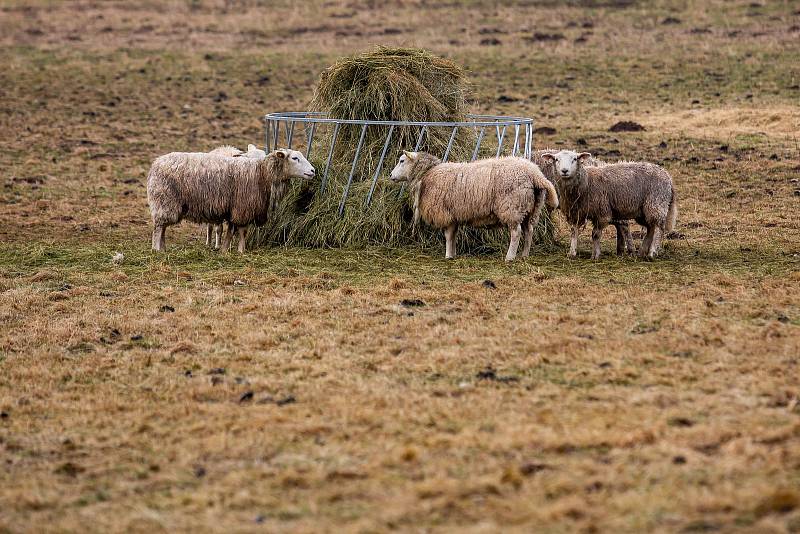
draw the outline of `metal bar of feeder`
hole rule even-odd
[[[334,129],[329,152],[327,159],[323,176],[321,183],[320,191],[324,192],[327,183],[327,179],[329,172],[331,163],[338,134],[340,128],[340,124],[336,122]]]
[[[520,131],[519,125],[515,125],[514,128],[515,129],[514,144],[512,150],[512,157],[516,155],[518,148],[519,135]]]
[[[266,115],[271,119],[290,120],[301,122],[335,123],[360,125],[411,126],[440,127],[474,127],[478,123],[484,123],[488,125],[521,125],[531,123],[531,119],[523,117],[483,115],[468,115],[467,117],[472,120],[454,122],[402,121],[363,120],[357,119],[336,119],[328,118],[325,112],[283,112]]]
[[[346,200],[357,165],[368,124],[363,124],[361,133],[354,157],[353,162],[346,186],[345,187],[339,209],[339,216],[341,217],[343,213]]]
[[[485,128],[481,128],[478,138],[476,142],[476,145],[474,150],[470,161],[474,161],[476,160],[479,153],[480,148],[483,137],[485,132]]]
[[[454,126],[447,146],[444,154],[442,160],[443,162],[447,162],[449,155],[451,149],[455,138],[458,127]]]
[[[265,118],[265,151],[268,152],[270,151],[269,146],[270,148],[270,133],[271,135],[269,120]]]
[[[528,142],[528,159],[532,158],[533,142],[533,124],[529,124],[528,127],[529,131]]]
[[[502,153],[502,144],[505,137],[507,126],[503,126],[502,132],[499,136],[498,141],[498,146],[496,154],[496,157],[500,157],[501,151]]]
[[[307,146],[306,157],[307,159],[310,157],[316,124],[318,123],[312,123],[311,127],[310,132],[308,135]]]
[[[287,148],[291,149],[292,142],[293,138],[293,133],[295,125],[295,121],[293,120],[289,121],[287,120],[288,129],[287,140]]]
[[[395,126],[393,124],[389,129],[377,167],[375,171],[370,189],[366,200],[365,207],[369,206],[375,189],[378,177],[382,168],[383,163],[389,147],[390,141],[392,137]]]
[[[414,149],[415,152],[419,150],[421,146],[424,135],[426,132],[427,126],[423,126],[423,128],[421,129],[416,142]]]
[[[525,159],[530,159],[531,155],[530,150],[530,132],[531,134],[530,125],[525,124],[525,151],[524,155]]]
[[[275,129],[274,144],[273,151],[278,149],[279,139],[279,135],[280,121],[276,120],[275,123]]]

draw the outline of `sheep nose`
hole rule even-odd
[[[568,170],[561,170],[561,174],[565,176],[568,174]]]

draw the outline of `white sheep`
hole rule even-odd
[[[659,165],[643,162],[624,162],[605,165],[601,167],[587,166],[583,162],[591,158],[591,154],[562,150],[555,154],[544,154],[543,158],[554,162],[561,198],[561,211],[573,228],[568,256],[573,257],[577,255],[577,243],[580,230],[589,219],[594,227],[592,233],[593,245],[592,258],[597,260],[601,256],[600,239],[604,227],[614,220],[634,220],[648,229],[638,253],[650,259],[654,258],[662,235],[674,227],[677,216],[677,197],[670,174]]]
[[[212,234],[213,232],[214,242],[213,247],[216,251],[220,246],[221,236],[223,228],[223,224],[205,224],[206,236],[206,246],[212,246]],[[241,156],[245,153],[236,147],[229,145],[223,145],[208,152],[209,154],[221,156],[233,157],[237,157]],[[253,145],[248,145],[248,151],[251,146],[255,148]]]
[[[153,162],[148,177],[147,194],[154,226],[152,242],[153,250],[164,250],[166,226],[178,224],[184,218],[197,223],[218,224],[228,221],[229,227],[222,244],[223,251],[230,247],[232,228],[236,228],[239,239],[239,252],[245,252],[245,232],[249,224],[264,224],[270,212],[270,207],[276,200],[273,191],[293,178],[310,179],[316,174],[314,168],[299,151],[287,149],[278,149],[262,159],[213,155],[206,153],[172,153],[159,157]]]
[[[525,235],[522,257],[529,255],[534,230],[543,206],[547,204],[551,208],[557,208],[559,203],[555,188],[543,175],[535,164],[523,158],[511,157],[485,159],[467,163],[443,163],[437,157],[421,152],[404,152],[391,174],[391,181],[410,181],[409,189],[414,203],[414,223],[421,218],[431,225],[444,230],[446,241],[446,258],[455,258],[455,236],[459,225],[482,226],[504,225],[510,229],[510,242],[505,261],[512,261],[516,256],[521,235]]]
[[[257,148],[254,144],[249,144],[246,153],[237,148],[229,145],[220,146],[210,151],[209,154],[233,157],[246,157],[254,159],[264,159],[267,155],[265,151]],[[223,224],[206,224],[206,246],[212,246],[212,233],[214,238],[213,248],[216,250],[220,248],[221,239],[223,228]],[[232,229],[228,226],[228,232],[232,233]]]

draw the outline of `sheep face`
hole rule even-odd
[[[553,162],[555,169],[556,176],[563,179],[571,179],[577,176],[580,163],[585,159],[591,157],[591,154],[586,152],[582,153],[577,153],[573,151],[563,150],[553,154],[543,154],[543,159]]]
[[[408,181],[410,178],[411,172],[418,157],[418,153],[404,151],[400,157],[397,164],[391,173],[390,178],[392,182],[399,182]]]
[[[315,175],[315,169],[308,161],[301,152],[289,149],[281,149],[276,151],[275,156],[280,159],[285,159],[286,164],[285,169],[286,176],[292,178],[313,178]]]

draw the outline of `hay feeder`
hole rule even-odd
[[[471,154],[464,158],[473,161],[481,157],[497,157],[508,155],[530,158],[533,144],[534,119],[522,117],[486,115],[467,115],[463,121],[451,122],[369,120],[331,118],[326,112],[278,112],[265,115],[265,147],[268,152],[279,148],[290,148],[303,151],[309,160],[324,161],[319,194],[341,195],[338,211],[339,217],[343,215],[346,203],[353,181],[372,180],[363,208],[368,209],[372,201],[376,186],[389,154],[395,155],[401,150],[431,150],[425,142],[431,131],[449,132],[448,142],[441,154],[437,154],[445,163],[451,156],[455,141],[460,132],[467,131],[475,143],[471,147]],[[337,152],[337,146],[345,129],[357,133],[358,141],[354,150],[347,151],[353,160],[348,161],[349,174],[341,192],[328,189],[328,180]],[[360,165],[367,130],[371,128],[370,137],[380,136],[383,140],[377,164]],[[392,142],[396,132],[402,128],[406,130],[411,129],[417,134],[415,146],[393,146]],[[388,165],[393,166],[395,162],[391,160]]]

